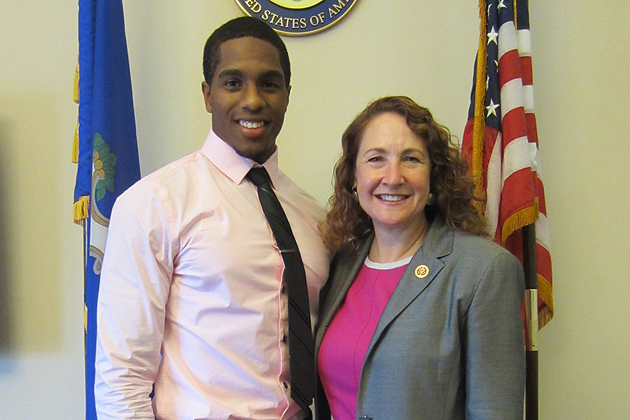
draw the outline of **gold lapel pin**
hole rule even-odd
[[[421,279],[427,277],[429,273],[429,269],[428,266],[424,265],[419,265],[421,266],[416,267],[415,271],[415,275],[416,277]]]

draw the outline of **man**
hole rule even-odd
[[[304,419],[311,415],[292,400],[289,366],[287,293],[283,277],[284,264],[260,204],[256,186],[246,178],[249,168],[262,165],[269,173],[274,190],[288,218],[302,256],[307,279],[312,323],[316,321],[314,312],[318,306],[318,293],[328,274],[329,254],[318,236],[317,225],[324,215],[323,209],[279,170],[275,140],[283,124],[290,94],[290,66],[285,44],[271,28],[254,18],[241,17],[224,24],[209,37],[204,50],[204,79],[202,89],[207,111],[212,114],[212,128],[201,150],[174,162],[141,180],[119,197],[113,209],[99,292],[95,390],[98,419]]]

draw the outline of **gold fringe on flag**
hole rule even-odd
[[[79,144],[78,139],[79,137],[78,132],[79,128],[78,121],[75,129],[72,148],[72,155],[71,159],[73,163],[78,163]]]
[[[79,68],[78,63],[75,69],[75,71],[73,89],[73,96],[74,102],[78,104],[79,102],[79,86],[78,82],[79,78]]]
[[[537,287],[538,295],[539,299],[543,301],[546,306],[539,311],[538,319],[539,329],[543,328],[553,317],[554,313],[553,302],[553,291],[552,286],[546,278],[539,274],[538,275]]]
[[[514,21],[514,25],[516,30],[518,30],[518,22],[517,15],[518,17],[517,9],[518,11],[517,4],[518,0],[513,0]]]
[[[517,230],[523,227],[534,223],[539,217],[539,207],[538,198],[535,197],[534,204],[516,212],[508,217],[503,224],[502,231],[502,244],[504,247],[508,237]]]
[[[483,152],[485,140],[485,121],[484,114],[487,52],[486,45],[486,28],[487,24],[486,11],[486,0],[479,0],[480,32],[477,62],[475,88],[475,101],[472,146],[472,166],[471,170],[472,176],[475,186],[475,196],[479,198],[485,198],[483,183]],[[475,205],[480,215],[484,214],[485,201],[475,200]]]
[[[73,219],[74,223],[78,224],[82,224],[84,220],[88,218],[89,202],[89,196],[82,196],[74,203],[73,210]]]
[[[83,221],[88,218],[89,208],[89,196],[82,196],[73,204],[73,220],[75,224],[83,225]],[[71,159],[73,163],[78,163],[79,147],[79,124],[77,119],[77,122],[74,134]],[[77,63],[74,76],[73,87],[73,99],[75,103],[79,104],[79,67]]]

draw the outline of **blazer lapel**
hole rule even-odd
[[[444,263],[441,259],[452,252],[454,234],[438,216],[432,224],[425,240],[410,262],[385,308],[372,338],[366,354],[366,359],[381,336],[383,332],[408,305],[412,302],[429,286],[444,267]]]

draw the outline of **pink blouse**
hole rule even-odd
[[[375,263],[366,258],[365,263],[348,291],[345,301],[335,316],[324,337],[320,348],[318,360],[320,378],[328,400],[332,415],[335,420],[348,420],[355,419],[358,393],[362,369],[367,350],[379,320],[387,304],[406,268],[411,258],[391,263]]]

